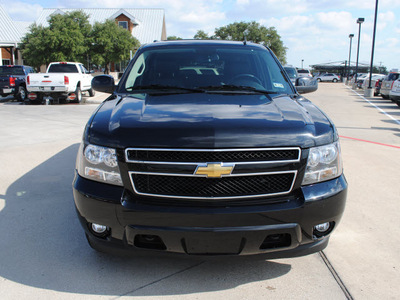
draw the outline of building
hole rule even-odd
[[[13,21],[5,11],[3,7],[0,4],[0,65],[22,64],[23,60],[20,52],[18,49],[18,45],[23,37],[27,31],[30,24],[29,22],[19,22]]]
[[[96,8],[68,9],[52,9],[45,9],[44,8],[36,22],[39,25],[48,26],[48,21],[52,14],[63,14],[74,11],[79,10],[89,15],[89,22],[93,25],[97,22],[103,22],[109,19],[115,19],[119,25],[129,30],[135,38],[137,38],[141,44],[151,43],[155,40],[167,40],[164,9],[140,9],[128,8],[124,9]]]
[[[55,8],[53,9],[47,8],[42,10],[41,14],[36,21],[37,25],[48,26],[48,21],[53,14],[64,14],[76,10],[80,10],[89,16],[89,22],[93,25],[97,22],[103,22],[109,19],[115,20],[119,26],[125,28],[131,32],[133,36],[139,40],[140,44],[144,44],[152,42],[155,40],[166,40],[167,36],[166,32],[165,17],[164,9],[136,9],[130,8],[122,9],[96,8],[74,9]],[[25,22],[16,22],[11,19],[0,5],[0,44],[2,56],[1,64],[24,64],[20,53],[18,50],[18,43],[20,43],[22,38],[29,30],[29,24]],[[121,65],[115,65],[116,70],[122,69]]]

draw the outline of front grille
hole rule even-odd
[[[200,200],[235,199],[261,197],[276,195],[284,195],[291,192],[295,182],[301,154],[300,148],[285,148],[253,149],[245,150],[241,149],[205,150],[181,149],[139,149],[129,148],[125,153],[133,190],[137,194],[146,196]],[[219,166],[232,166],[232,171],[219,176],[214,174],[214,167],[218,170]],[[203,169],[201,173],[197,171],[199,167]]]
[[[278,174],[251,176],[242,176],[215,178],[176,176],[153,175],[143,174],[131,174],[137,194],[158,195],[191,198],[222,198],[256,196],[278,194],[290,191],[295,174],[293,173],[287,173],[283,174]]]
[[[300,152],[299,148],[288,148],[284,149],[237,150],[212,150],[208,151],[206,150],[182,150],[182,149],[170,151],[170,150],[129,149],[126,152],[127,161],[146,161],[169,162],[184,162],[188,163],[193,162],[259,162],[266,161],[264,162],[289,161],[298,160]]]

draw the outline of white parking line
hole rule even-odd
[[[399,125],[400,125],[400,121],[393,117],[388,113],[386,112],[382,109],[371,102],[363,96],[358,93],[349,87],[347,86],[345,86],[359,96],[361,98],[367,102],[372,106],[379,110],[381,112],[394,121]]]

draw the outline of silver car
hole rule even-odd
[[[389,95],[395,81],[399,78],[400,74],[399,72],[390,72],[382,81],[380,93],[383,99],[389,99]]]
[[[335,74],[331,73],[327,73],[320,75],[316,76],[316,80],[320,82],[325,81],[336,82],[340,81],[340,77]]]
[[[400,107],[400,78],[395,81],[394,82],[391,91],[389,93],[389,98],[394,102]]]
[[[297,69],[297,72],[300,77],[307,77],[311,78],[313,77],[310,71],[306,69]]]

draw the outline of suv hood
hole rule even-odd
[[[330,122],[324,114],[307,100],[301,101],[294,100],[288,96],[280,96],[273,99],[268,95],[252,94],[185,94],[161,95],[137,94],[123,97],[119,96],[112,100],[104,101],[92,118],[86,132],[86,140],[91,143],[115,148],[138,147],[183,148],[239,148],[297,146],[304,148],[330,143],[334,141],[334,131]]]

